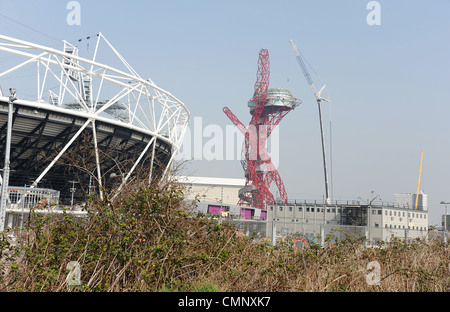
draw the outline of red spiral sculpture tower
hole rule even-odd
[[[280,198],[283,202],[287,202],[288,198],[284,184],[279,173],[266,150],[267,140],[275,128],[288,113],[296,107],[300,105],[301,101],[293,97],[289,90],[281,89],[269,89],[270,71],[269,51],[265,49],[260,50],[258,63],[257,78],[254,89],[254,94],[248,104],[252,118],[247,128],[242,123],[231,111],[228,107],[224,107],[223,111],[233,123],[244,135],[244,140],[241,157],[241,163],[245,173],[246,183],[245,187],[239,191],[239,200],[238,205],[265,209],[265,203],[273,203],[275,200],[274,196],[270,190],[271,185],[274,181],[279,191]]]

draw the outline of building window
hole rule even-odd
[[[372,215],[376,215],[376,210],[372,210]]]
[[[332,208],[332,213],[335,213],[336,212],[336,208]]]
[[[306,209],[306,212],[310,212],[310,208],[308,206]]]
[[[385,214],[387,217],[388,212],[386,209]]]
[[[382,210],[378,210],[378,215],[382,215]]]
[[[302,212],[302,207],[299,207],[298,210],[298,212]]]
[[[391,212],[390,210],[389,215],[392,216],[392,211]]]
[[[293,208],[291,207],[289,207],[289,211],[292,212],[293,210]]]
[[[273,211],[273,206],[271,206],[270,209],[270,211]]]
[[[379,226],[379,224],[377,223],[375,223],[375,228],[378,228]]]
[[[311,212],[314,212],[314,208],[312,206],[311,208]]]
[[[279,211],[282,212],[283,211],[283,207],[279,207]]]

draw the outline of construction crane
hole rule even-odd
[[[422,149],[421,157],[419,173],[419,175],[417,189],[415,203],[415,210],[417,210],[418,205],[418,201],[420,186],[420,181],[422,169],[423,157],[424,152]]]
[[[323,126],[322,118],[321,105],[321,101],[330,102],[330,100],[322,97],[321,95],[324,90],[326,86],[325,84],[318,92],[315,86],[310,74],[306,67],[302,57],[299,51],[292,40],[290,40],[290,44],[291,44],[294,51],[295,56],[301,68],[309,86],[313,92],[315,98],[318,105],[320,126],[321,136],[322,149],[323,159],[324,175],[325,183],[325,190],[326,202],[330,204],[330,198],[329,194],[327,169],[326,154]]]

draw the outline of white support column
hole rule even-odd
[[[149,184],[151,183],[153,171],[155,157],[156,147],[157,140],[155,140],[153,144],[152,155],[150,168],[149,177]]]
[[[98,144],[96,130],[95,120],[92,120],[92,128],[94,144],[94,147],[96,159],[97,172],[97,176],[99,187],[99,191],[100,199],[103,200],[102,180],[101,170],[99,158],[98,148]]]
[[[61,151],[53,160],[41,174],[34,182],[31,187],[31,188],[35,188],[37,185],[48,172],[56,163],[59,159],[67,150],[79,136],[84,130],[91,121],[91,119],[88,119],[85,123],[78,131],[74,136],[66,145]]]
[[[164,180],[167,174],[167,173],[172,166],[172,164],[178,152],[178,146],[173,153],[172,151],[172,155],[164,171],[162,178],[162,180]]]
[[[7,128],[6,139],[5,154],[3,176],[1,191],[0,212],[0,231],[4,231],[5,227],[6,209],[7,205],[7,201],[9,197],[9,191],[8,189],[9,185],[10,163],[10,152],[12,132],[13,112],[14,107],[13,102],[16,98],[16,94],[14,89],[10,89],[11,95],[9,98],[8,111]]]
[[[156,142],[156,136],[154,136],[149,142],[141,154],[138,159],[134,164],[130,171],[129,171],[127,175],[118,189],[116,193],[111,199],[113,200],[121,191],[123,187],[127,182],[130,177],[133,173],[138,164],[139,164],[144,156],[147,152],[153,142]]]

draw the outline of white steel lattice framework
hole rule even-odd
[[[33,180],[32,187],[36,187],[64,154],[84,132],[88,131],[92,137],[92,149],[95,153],[97,182],[102,186],[102,164],[99,157],[99,145],[108,148],[113,137],[100,139],[99,126],[128,130],[128,137],[141,136],[139,153],[134,160],[134,165],[125,172],[121,172],[122,180],[119,190],[125,185],[136,168],[145,157],[152,156],[149,168],[151,179],[156,149],[168,149],[163,176],[167,173],[182,143],[189,120],[189,112],[185,105],[173,95],[158,86],[150,79],[143,79],[125,60],[100,32],[96,39],[95,49],[91,59],[81,57],[76,46],[63,40],[64,48],[60,50],[0,35],[0,103],[2,103],[3,117],[10,97],[6,93],[7,88],[17,88],[17,98],[13,102],[18,121],[20,116],[19,108],[24,111],[28,110],[43,114],[43,122],[52,120],[52,115],[67,119],[73,118],[72,127],[62,130],[59,135],[64,134],[66,139],[56,144],[57,150],[50,162],[40,169],[38,177]],[[26,141],[26,134],[21,142],[16,142],[15,155],[25,155],[28,151],[52,145],[41,138],[50,130],[44,124],[29,131],[28,135],[35,135],[37,139]],[[117,60],[121,70],[98,62],[100,50],[106,48],[109,54]],[[33,85],[33,91],[26,99],[21,99],[22,82]],[[21,85],[10,85],[14,79],[25,72],[31,74],[15,83]],[[5,67],[2,57],[6,58],[10,56],[14,63]],[[13,145],[15,129],[19,134],[20,124],[13,123]],[[28,143],[31,148],[22,152],[18,149]],[[2,135],[8,122],[4,121],[2,131]],[[0,149],[4,148],[3,137]],[[124,150],[129,152],[133,147]]]

